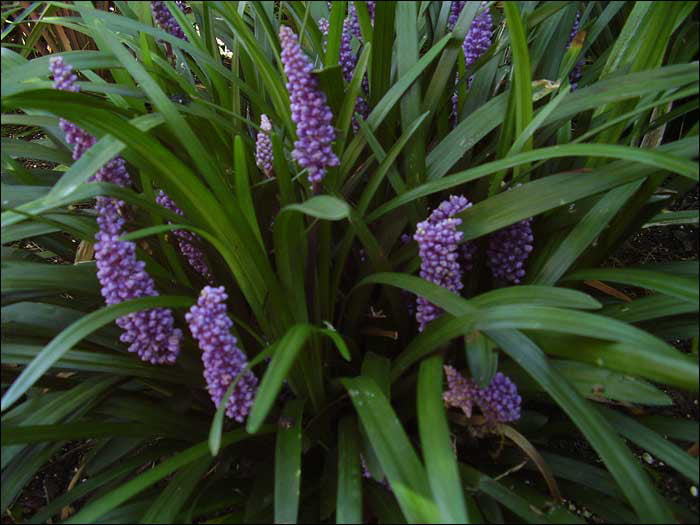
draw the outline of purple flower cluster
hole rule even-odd
[[[243,372],[248,363],[246,356],[238,347],[237,340],[230,332],[233,323],[227,314],[225,301],[228,297],[223,286],[216,288],[207,286],[202,289],[197,302],[185,316],[193,336],[197,341],[202,353],[204,372],[208,390],[214,404],[217,408],[230,384]],[[244,373],[236,385],[226,406],[226,416],[243,423],[250,410],[256,392],[258,381],[255,375],[249,370]]]
[[[260,130],[257,134],[256,139],[256,151],[255,155],[256,159],[256,164],[261,171],[268,177],[270,177],[273,167],[273,153],[270,135],[272,128],[271,122],[266,114],[261,114],[260,121]]]
[[[351,2],[347,17],[344,19],[341,41],[339,61],[344,80],[349,84],[352,80],[353,75],[357,62],[357,57],[352,50],[352,38],[354,34],[359,40],[361,37],[356,10]],[[369,112],[369,107],[366,100],[366,94],[369,90],[367,76],[365,75],[362,80],[362,87],[365,97],[358,95],[355,106],[355,113],[359,113],[365,119]],[[327,37],[329,30],[329,21],[323,18],[318,21],[319,28],[324,36],[323,46],[325,51],[327,43]],[[352,122],[353,132],[357,132],[359,125],[353,114]],[[374,6],[372,6],[372,15],[373,11]]]
[[[452,0],[450,8],[450,14],[448,20],[448,26],[447,24],[448,31],[452,31],[466,2],[462,0]]]
[[[490,238],[487,252],[488,262],[494,277],[499,280],[515,284],[519,284],[526,273],[525,266],[530,253],[533,249],[534,239],[531,224],[533,218],[528,218],[511,225],[492,234]]]
[[[482,55],[488,50],[492,42],[492,17],[488,9],[485,9],[474,18],[463,43],[463,49],[465,60],[465,65],[468,70],[478,59]],[[453,2],[450,19],[454,18],[455,24],[463,7],[466,2]],[[453,113],[457,122],[458,118],[458,94],[455,92],[452,99],[453,109]],[[457,75],[455,83],[459,83],[459,79]],[[486,6],[486,2],[482,2],[482,7]],[[471,76],[468,81],[471,83]]]
[[[77,160],[90,148],[96,143],[95,137],[90,134],[68,120],[61,118],[59,121],[59,126],[65,134],[66,142],[73,147],[73,159]],[[52,57],[49,62],[49,69],[50,73],[53,77],[53,88],[58,90],[74,92],[79,92],[80,89],[77,83],[77,77],[72,71],[72,66],[65,64],[63,57]]]
[[[506,423],[519,419],[522,399],[518,394],[516,385],[508,378],[500,372],[497,372],[488,386],[481,389],[473,379],[466,379],[453,367],[446,365],[444,368],[448,385],[448,389],[443,394],[443,398],[447,405],[462,409],[467,417],[471,417],[475,405],[479,407],[488,424]]]
[[[124,221],[119,213],[121,203],[115,199],[99,197],[97,203],[99,232],[95,235],[98,242],[94,245],[98,271],[97,275],[102,287],[101,291],[107,305],[117,304],[132,299],[159,295],[155,288],[153,280],[145,270],[145,263],[136,259],[136,245],[132,242],[119,241],[119,237],[123,234]],[[124,331],[120,337],[121,341],[129,344],[128,351],[137,353],[142,360],[155,364],[169,364],[174,363],[179,353],[182,331],[174,328],[174,321],[171,310],[164,308],[154,308],[131,313],[116,320],[116,324]]]
[[[353,35],[352,16],[347,16],[344,21],[341,39],[339,62],[344,79],[347,83],[351,82],[357,61],[357,58],[352,49],[352,39]],[[357,20],[356,13],[354,19]]]
[[[514,421],[520,418],[520,411],[522,399],[518,394],[517,386],[510,379],[500,372],[497,372],[488,386],[479,390],[476,402],[486,419],[491,422],[498,422],[502,423]]]
[[[288,81],[286,85],[290,95],[292,118],[296,125],[298,137],[292,155],[299,165],[308,170],[308,177],[313,187],[317,187],[325,175],[327,168],[337,166],[340,162],[330,146],[335,139],[335,133],[332,123],[333,115],[327,103],[325,94],[319,90],[317,79],[312,75],[312,64],[299,45],[297,36],[288,26],[280,26],[279,36],[282,49],[281,58]]]
[[[582,59],[578,61],[572,70],[569,74],[569,81],[571,86],[571,90],[575,91],[582,76],[582,72],[585,61],[583,57]],[[567,43],[567,49],[571,46],[572,42],[579,30],[580,26],[580,19],[581,15],[580,11],[577,11],[576,16],[569,39]]]
[[[492,17],[489,9],[484,9],[481,13],[474,18],[463,44],[463,48],[465,59],[465,64],[468,69],[488,50],[492,42]],[[482,2],[482,7],[486,6],[486,2]]]
[[[159,27],[174,37],[187,41],[187,39],[182,29],[166,5],[164,1],[151,1],[151,9],[153,18]],[[185,2],[180,0],[176,2],[177,7],[183,12],[185,8]]]
[[[174,230],[173,234],[177,238],[179,250],[186,258],[191,267],[211,283],[214,279],[210,269],[206,261],[206,257],[201,247],[201,238],[197,235],[187,230]],[[160,205],[168,209],[181,216],[185,214],[165,192],[161,190],[156,196],[156,202]]]
[[[457,228],[461,220],[452,217],[472,205],[464,196],[452,196],[447,200],[441,203],[431,214],[427,220],[418,224],[414,239],[418,242],[421,261],[420,277],[454,292],[459,292],[462,288],[462,270],[458,260],[459,256],[458,247],[463,235]],[[426,325],[441,314],[442,310],[423,297],[418,297],[416,317],[419,324],[419,330],[423,331]]]
[[[102,287],[101,292],[108,305],[117,304],[127,300],[158,295],[152,279],[146,272],[144,263],[136,259],[134,243],[118,240],[124,232],[123,201],[106,197],[98,197],[96,201],[97,219],[99,230],[96,236],[95,257],[98,270],[97,275]],[[129,351],[137,353],[142,360],[156,364],[173,363],[177,358],[182,332],[174,327],[174,320],[170,309],[156,308],[132,313],[117,319],[116,323],[124,331],[120,337],[121,341],[129,344]],[[105,164],[90,180],[112,183],[121,186],[129,186],[130,180],[123,157],[116,157]],[[75,92],[79,91],[71,66],[65,64],[61,57],[53,57],[50,62],[50,71],[54,78],[54,88]],[[96,142],[94,137],[68,121],[62,121],[61,127],[66,133],[66,141],[74,146],[73,159],[79,159],[86,150]]]

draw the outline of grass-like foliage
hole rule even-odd
[[[612,254],[646,225],[697,223],[698,210],[667,211],[698,182],[698,10],[696,2],[2,2],[2,511],[16,522],[130,523],[323,522],[578,523],[591,514],[608,522],[696,522],[698,516],[667,498],[643,451],[697,485],[698,460],[685,450],[698,440],[698,427],[663,413],[673,403],[668,391],[698,392],[698,261],[623,266],[610,264]],[[34,513],[23,516],[22,491],[58,457],[72,457],[73,479]],[[692,340],[690,353],[671,342]]]

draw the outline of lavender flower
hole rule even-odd
[[[227,295],[223,286],[216,288],[207,286],[202,289],[197,302],[185,316],[192,334],[203,353],[204,375],[209,393],[215,406],[218,407],[230,384],[247,367],[247,358],[237,345],[237,340],[230,332],[233,323],[226,313],[226,303]],[[235,387],[226,407],[226,416],[243,423],[250,410],[256,391],[258,380],[251,371],[247,371],[242,376]]]
[[[505,423],[514,421],[520,418],[520,409],[522,400],[518,393],[516,385],[508,378],[500,372],[497,372],[489,385],[485,388],[479,389],[476,402],[486,419],[488,423]]]
[[[448,26],[447,24],[448,31],[452,31],[466,2],[461,0],[452,0],[450,8],[450,14],[448,20]]]
[[[515,284],[519,284],[526,273],[525,265],[530,253],[533,249],[532,244],[534,240],[531,224],[533,218],[528,218],[500,230],[491,235],[487,251],[488,263],[492,271],[493,276],[497,279]]]
[[[157,25],[172,36],[186,41],[188,40],[180,26],[166,5],[164,1],[151,1],[151,9],[153,18]],[[184,1],[176,1],[177,7],[182,11],[184,11],[185,7]]]
[[[463,48],[466,68],[469,69],[478,59],[482,55],[488,50],[492,42],[492,19],[489,9],[484,9],[481,13],[474,18],[463,44]],[[482,2],[482,7],[486,7],[486,2]]]
[[[465,58],[465,65],[467,69],[471,68],[478,58],[488,50],[492,42],[492,19],[489,9],[484,9],[481,13],[474,18],[463,43],[463,50]],[[454,17],[455,24],[466,2],[453,2],[450,18]],[[452,99],[453,111],[456,120],[458,120],[458,94],[455,92]],[[481,3],[482,8],[487,5],[485,1]],[[458,76],[456,78],[456,85],[459,81]],[[467,82],[471,84],[471,76]],[[461,3],[461,6],[454,5]]]
[[[318,27],[323,36],[327,37],[330,28],[329,21],[329,20],[325,18],[320,18],[318,21]],[[325,53],[327,41],[324,37],[323,46],[324,51]]]
[[[462,270],[458,261],[458,246],[463,234],[456,229],[462,220],[453,218],[455,214],[459,213],[471,205],[464,196],[452,196],[433,211],[428,219],[418,224],[414,239],[419,243],[419,253],[421,260],[421,267],[420,276],[425,279],[456,293],[462,289]],[[418,297],[416,318],[419,324],[419,330],[422,331],[428,323],[436,318],[442,313],[441,309],[422,297]]]
[[[327,104],[325,94],[319,90],[317,80],[311,73],[313,66],[300,47],[297,37],[289,27],[280,26],[279,36],[282,49],[281,57],[288,81],[286,85],[290,95],[292,118],[296,125],[298,137],[292,155],[299,165],[308,170],[308,178],[315,188],[322,180],[328,167],[337,166],[340,162],[330,146],[335,139],[335,133],[332,123],[333,114]]]
[[[95,144],[96,140],[93,136],[68,120],[61,118],[59,121],[59,126],[65,134],[66,142],[73,147],[73,159],[77,160],[90,148]],[[54,89],[72,92],[79,92],[80,88],[77,83],[77,76],[72,73],[72,66],[65,64],[63,57],[51,57],[49,64],[49,68],[50,74],[54,77],[53,84]]]
[[[356,8],[353,2],[349,2],[348,7],[348,15],[345,20],[348,26],[348,32],[350,36],[355,35],[360,41],[362,37],[361,30],[361,26],[360,26]]]
[[[270,138],[270,134],[272,130],[272,125],[267,115],[261,113],[260,122],[260,126],[261,130],[257,133],[256,142],[256,164],[261,171],[268,177],[270,177],[273,167],[273,155],[272,144]]]
[[[344,80],[349,84],[352,80],[354,70],[356,66],[357,58],[353,53],[351,43],[354,29],[351,22],[352,18],[349,16],[344,21],[341,39],[341,44],[339,58],[339,62]],[[369,108],[366,99],[359,95],[356,100],[355,109],[355,113],[359,113],[365,119],[369,112]],[[324,17],[318,21],[319,28],[324,36],[323,43],[323,49],[326,50],[327,42],[327,37],[329,30],[329,22]],[[362,88],[365,94],[369,91],[369,87],[366,73],[362,80]],[[352,121],[353,132],[357,132],[359,125],[355,116],[353,114]]]
[[[158,295],[153,280],[145,270],[145,262],[136,260],[135,243],[118,240],[123,232],[124,219],[120,215],[121,202],[115,199],[98,197],[97,202],[99,232],[95,235],[98,242],[94,245],[98,271],[97,275],[102,287],[101,292],[108,306],[132,299]],[[142,360],[155,364],[169,364],[174,363],[179,353],[179,347],[182,336],[181,330],[174,328],[174,320],[170,310],[163,308],[153,308],[132,313],[117,319],[116,323],[124,331],[120,338],[122,342],[130,344],[128,351],[137,353]]]
[[[500,372],[496,373],[490,384],[484,388],[480,388],[474,380],[465,378],[453,367],[446,365],[444,367],[448,388],[443,394],[443,398],[447,405],[462,409],[467,417],[471,417],[474,405],[478,406],[489,425],[514,421],[520,418],[520,410],[522,399],[518,394],[516,385],[508,378]]]
[[[191,267],[211,283],[214,279],[206,260],[205,254],[201,248],[201,238],[197,235],[187,230],[180,229],[173,232],[178,241],[178,246],[180,251],[186,258]],[[165,192],[161,190],[156,196],[156,202],[160,205],[168,209],[181,216],[185,214]]]
[[[145,263],[136,260],[134,243],[119,240],[124,228],[123,210],[125,203],[117,199],[99,196],[96,200],[97,220],[99,230],[96,236],[95,255],[98,270],[97,275],[102,287],[101,292],[108,305],[146,296],[157,296],[152,278],[145,272]],[[129,351],[137,353],[141,359],[155,364],[172,363],[177,359],[182,332],[174,327],[174,320],[170,309],[156,308],[129,314],[118,319],[116,323],[124,331],[120,337],[121,342],[129,343]],[[112,183],[121,186],[129,186],[130,180],[124,159],[118,156],[106,163],[90,180]],[[66,141],[74,146],[73,157],[76,161],[97,139],[72,123],[61,119],[61,127],[66,133]],[[76,92],[80,89],[76,83],[77,77],[71,73],[72,67],[65,64],[61,57],[53,57],[50,61],[50,71],[54,77],[54,88]]]
[[[77,76],[72,71],[72,66],[65,64],[63,58],[59,56],[50,57],[49,66],[50,74],[54,77],[53,84],[54,89],[72,92],[79,92],[80,88],[77,84]]]
[[[585,61],[585,58],[578,61],[572,70],[569,74],[569,81],[571,86],[571,90],[575,91],[582,76],[582,72]],[[580,11],[577,11],[576,16],[569,39],[567,43],[567,49],[569,49],[580,27],[580,19],[581,15]]]
[[[352,43],[353,30],[351,17],[349,16],[344,20],[341,40],[339,60],[344,80],[348,83],[350,83],[352,79],[357,60],[356,56],[353,52],[351,43]]]

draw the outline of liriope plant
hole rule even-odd
[[[2,511],[14,522],[400,522],[582,522],[588,515],[609,522],[695,522],[698,516],[663,493],[658,473],[639,458],[643,451],[697,486],[698,458],[685,450],[698,440],[697,424],[668,415],[671,389],[698,395],[698,260],[621,267],[610,262],[617,249],[643,228],[697,223],[697,210],[667,211],[698,183],[698,7],[693,2],[168,2],[52,2],[3,4],[2,55]],[[22,492],[60,453],[76,466],[74,478],[35,513],[23,514]],[[60,38],[36,53],[23,21],[39,11],[43,27],[81,35],[95,50],[74,50]],[[673,342],[691,340],[690,352]]]

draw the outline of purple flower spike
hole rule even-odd
[[[132,299],[157,295],[152,278],[145,272],[145,263],[137,260],[135,254],[136,248],[133,242],[120,241],[124,226],[123,211],[125,203],[117,199],[105,197],[96,197],[97,221],[99,228],[94,245],[98,279],[102,287],[101,292],[108,306]],[[175,362],[178,354],[182,332],[174,327],[174,319],[170,310],[163,308],[157,308],[132,313],[117,319],[116,323],[123,331],[120,340],[129,344],[129,351],[137,353],[142,360],[155,364],[169,364]],[[124,159],[119,156],[109,160],[89,181],[108,182],[123,187],[131,184]],[[94,137],[69,121],[61,119],[60,125],[66,134],[66,141],[74,147],[73,157],[76,161],[97,141]],[[71,73],[72,67],[65,64],[61,57],[53,57],[50,61],[50,71],[54,78],[54,88],[77,92],[76,76]]]
[[[505,423],[514,421],[520,418],[521,398],[518,394],[516,385],[508,378],[500,372],[497,372],[489,385],[485,388],[479,390],[476,402],[489,423]]]
[[[530,253],[533,249],[534,238],[531,226],[532,218],[528,218],[498,231],[491,235],[487,252],[489,265],[495,278],[499,280],[518,285],[526,274],[526,263]]]
[[[73,147],[73,159],[77,160],[90,148],[97,142],[93,136],[68,120],[61,118],[59,121],[59,126],[65,134],[66,142]],[[53,84],[54,89],[73,92],[79,92],[80,88],[77,84],[77,76],[72,73],[72,66],[65,63],[62,57],[51,57],[49,67],[50,74],[54,77]]]
[[[186,258],[193,269],[205,278],[208,282],[212,283],[214,279],[206,260],[206,256],[201,248],[201,238],[197,235],[187,230],[174,230],[174,234],[178,241],[178,246],[180,251]],[[160,205],[184,217],[184,213],[168,195],[161,190],[156,197],[156,202]]]
[[[500,372],[496,373],[490,384],[484,388],[480,388],[474,380],[465,378],[453,367],[446,365],[444,367],[448,388],[443,394],[443,399],[447,405],[461,409],[467,417],[471,417],[476,404],[489,425],[511,422],[519,419],[522,399],[518,394],[516,385],[508,378]]]
[[[247,358],[237,345],[237,340],[230,332],[233,323],[227,314],[225,301],[228,297],[223,286],[216,288],[207,286],[202,289],[197,302],[185,316],[192,334],[203,352],[202,357],[204,372],[208,390],[214,405],[218,407],[229,386],[248,364]],[[246,371],[238,382],[226,406],[226,416],[242,423],[248,415],[256,392],[258,381],[256,377],[251,371]]]
[[[421,261],[421,267],[420,276],[425,279],[456,293],[462,289],[462,271],[458,259],[458,246],[463,234],[457,230],[457,226],[461,223],[461,219],[454,219],[454,215],[472,205],[464,196],[452,196],[433,211],[428,219],[418,224],[414,239],[418,242]],[[442,310],[422,297],[418,297],[416,317],[419,324],[419,330],[423,331],[426,325],[441,314]]]
[[[474,404],[478,397],[478,386],[475,381],[463,377],[456,369],[449,365],[445,365],[444,369],[448,385],[448,389],[443,394],[443,399],[448,406],[459,408],[464,412],[467,417],[471,417]]]
[[[151,8],[153,19],[164,31],[177,38],[187,41],[187,39],[182,29],[166,5],[164,1],[151,1]],[[184,1],[176,1],[176,4],[179,9],[184,12],[185,6]]]
[[[153,280],[145,270],[145,263],[136,259],[136,245],[132,242],[119,241],[119,237],[123,234],[124,219],[120,216],[121,202],[113,198],[98,197],[96,207],[99,214],[97,220],[100,229],[96,236],[98,242],[94,245],[98,271],[97,275],[102,287],[101,291],[107,305],[116,304],[133,299],[159,295],[155,288]],[[155,364],[169,364],[174,363],[179,353],[179,347],[182,336],[181,330],[174,328],[174,320],[170,309],[155,308],[132,313],[118,319],[116,323],[124,331],[120,338],[122,342],[130,344],[129,351],[137,353],[142,360]]]
[[[476,61],[488,50],[492,42],[492,17],[488,9],[484,9],[481,13],[474,18],[463,43],[463,50],[465,58],[465,65],[467,69],[471,68]],[[452,11],[450,18],[454,15],[454,22],[455,24],[463,7],[466,2],[453,2],[453,8],[455,8],[455,4],[461,3],[458,11]],[[458,95],[455,93],[452,100],[455,119],[458,119]],[[481,7],[486,6],[486,2],[482,2]],[[469,84],[471,83],[471,76],[468,80]],[[456,78],[456,84],[460,80]]]
[[[299,45],[297,36],[289,27],[280,26],[279,36],[282,49],[281,58],[288,81],[286,86],[290,96],[292,119],[295,123],[298,137],[292,155],[299,165],[308,170],[308,178],[314,188],[321,183],[328,167],[338,166],[339,161],[332,149],[332,143],[335,139],[335,133],[332,123],[333,115],[327,104],[325,94],[319,90],[317,78],[310,73],[314,67]]]
[[[323,36],[327,37],[330,28],[329,21],[328,19],[324,18],[320,18],[318,21],[318,27]],[[324,53],[325,51],[327,42],[325,38],[324,39],[323,43]]]
[[[60,90],[74,92],[80,92],[80,87],[76,84],[77,80],[77,76],[72,73],[72,66],[66,64],[61,56],[53,56],[49,62],[49,71],[54,78],[53,83],[53,88]]]
[[[448,20],[448,30],[450,31],[453,29],[466,2],[461,0],[451,2],[450,10],[450,14]]]
[[[352,40],[353,34],[352,21],[352,17],[348,16],[344,21],[342,30],[339,60],[344,80],[348,83],[351,82],[354,70],[357,62],[357,58],[352,49]],[[355,15],[355,20],[357,20],[356,13]]]
[[[256,142],[256,164],[261,171],[268,177],[270,177],[273,167],[273,153],[270,135],[272,128],[271,122],[266,114],[261,114],[260,125],[261,130],[257,133]]]
[[[492,42],[492,17],[488,9],[484,9],[479,15],[474,18],[463,44],[463,49],[465,57],[465,64],[468,69],[488,50]],[[486,6],[486,2],[482,2],[482,7]]]

